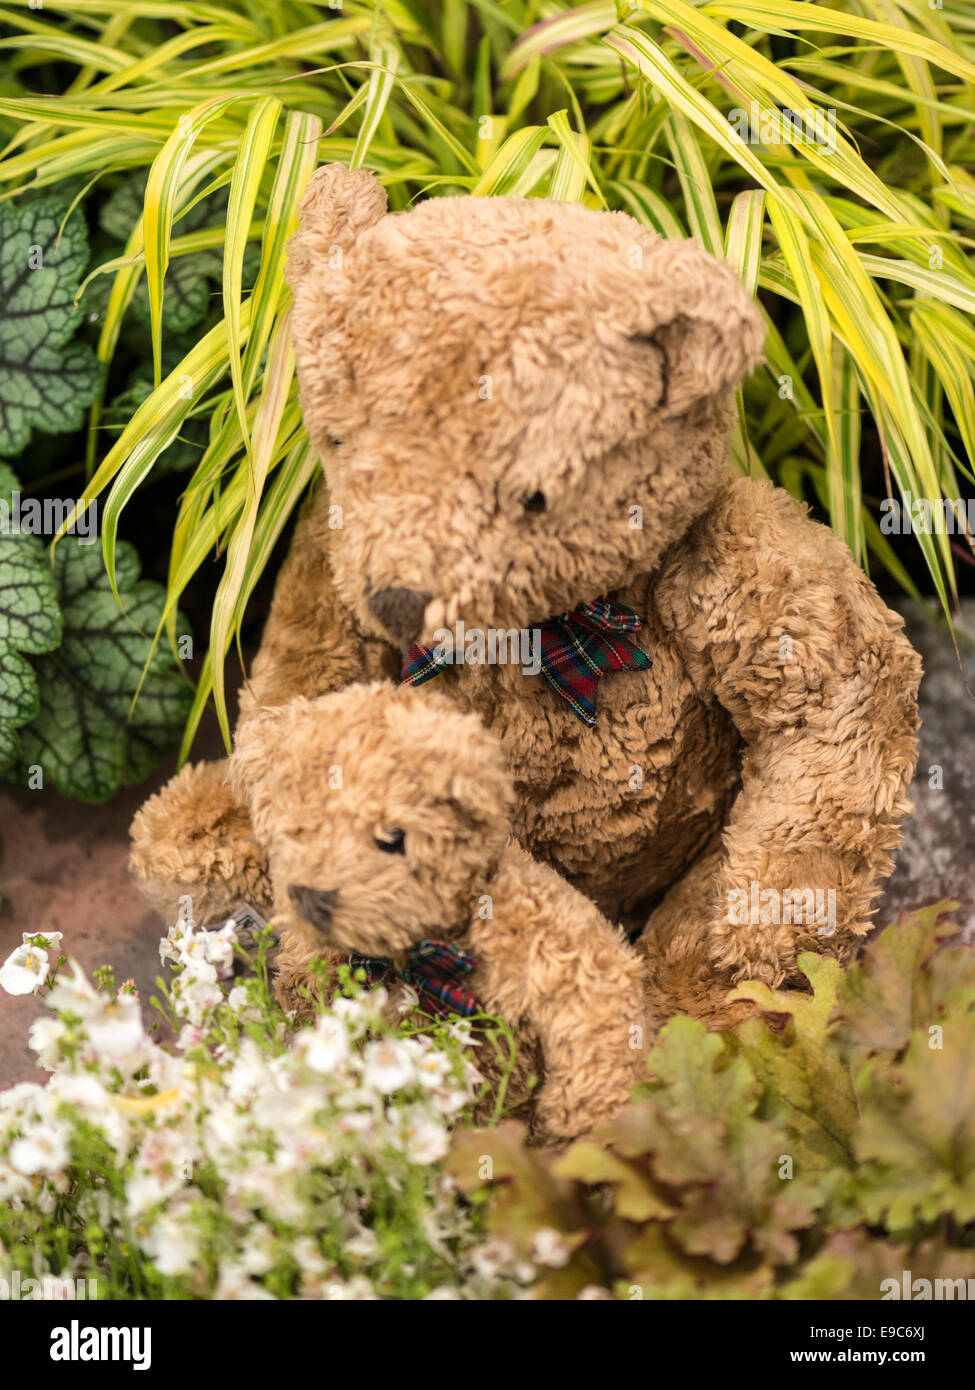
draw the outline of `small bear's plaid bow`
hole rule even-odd
[[[541,640],[541,673],[555,692],[570,705],[573,712],[589,728],[596,723],[596,697],[599,680],[605,674],[631,669],[646,670],[653,664],[650,656],[622,635],[641,630],[641,620],[635,611],[611,599],[599,599],[580,605],[572,611],[547,620],[538,626]],[[437,675],[451,663],[450,656],[438,661],[434,649],[415,644],[407,651],[400,683],[421,684]]]
[[[453,1014],[469,1017],[481,1012],[481,1005],[475,996],[460,983],[460,978],[470,974],[477,967],[475,958],[447,940],[424,940],[409,948],[405,968],[400,969],[388,958],[351,955],[346,962],[354,970],[362,967],[370,983],[391,983],[398,977],[415,989],[421,1000],[437,1017],[444,1018]]]

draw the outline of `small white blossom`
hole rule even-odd
[[[49,1070],[54,1068],[59,1052],[58,1043],[68,1032],[67,1026],[56,1017],[42,1016],[32,1021],[28,1033],[28,1046],[38,1054],[38,1063]]]
[[[415,1081],[415,1069],[410,1050],[401,1042],[391,1039],[368,1043],[364,1051],[365,1060],[363,1083],[367,1088],[374,1089],[385,1095],[390,1095]]]
[[[115,1001],[106,1003],[102,1011],[89,1019],[87,1029],[88,1038],[96,1052],[110,1058],[123,1057],[139,1049],[145,1041],[145,1036],[138,997],[133,994],[120,994]]]
[[[302,1054],[308,1066],[315,1072],[326,1075],[332,1072],[347,1059],[350,1046],[348,1032],[342,1020],[332,1015],[327,1014],[318,1019],[314,1029],[306,1031],[302,1039]]]
[[[533,1236],[531,1248],[532,1257],[536,1264],[554,1268],[561,1268],[567,1264],[571,1254],[561,1234],[553,1228],[540,1228]]]
[[[35,993],[46,980],[48,973],[48,955],[43,949],[25,944],[13,952],[0,968],[0,987],[11,995],[25,995]]]
[[[404,1140],[407,1154],[411,1161],[423,1165],[434,1163],[443,1158],[449,1148],[449,1139],[444,1127],[431,1118],[423,1108],[414,1105],[404,1114]]]
[[[162,1275],[178,1275],[186,1273],[192,1268],[199,1252],[198,1237],[185,1220],[180,1221],[178,1213],[174,1215],[163,1215],[142,1238],[142,1247]]]
[[[9,1155],[10,1164],[17,1171],[25,1175],[54,1173],[63,1168],[69,1159],[69,1150],[63,1134],[60,1129],[51,1124],[42,1123],[33,1127],[11,1145]]]
[[[512,1263],[516,1257],[514,1247],[507,1241],[496,1237],[471,1252],[471,1263],[478,1274],[487,1277],[495,1276]]]

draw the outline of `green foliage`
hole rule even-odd
[[[84,424],[84,411],[97,397],[104,370],[87,344],[70,342],[82,317],[74,298],[88,259],[87,233],[82,217],[71,218],[61,231],[66,205],[45,199],[20,204],[0,203],[0,455],[15,456],[25,449],[35,428],[50,434],[76,431]]]
[[[522,1128],[510,1122],[493,1131],[457,1135],[449,1166],[461,1188],[485,1207],[488,1230],[527,1252],[540,1226],[561,1232],[572,1257],[539,1286],[544,1297],[573,1296],[589,1284],[605,1285],[622,1298],[880,1298],[882,1280],[910,1269],[917,1278],[975,1278],[975,950],[959,944],[943,903],[888,927],[849,970],[813,954],[799,958],[812,992],[747,983],[737,993],[754,1002],[759,1012],[735,1033],[709,1034],[701,1024],[681,1016],[666,1025],[648,1059],[648,1075],[615,1125],[553,1157],[525,1148]],[[485,1159],[494,1166],[486,1185]]]
[[[119,602],[113,594],[97,548],[66,537],[56,546],[54,572],[56,594],[63,616],[63,637],[59,648],[33,662],[40,690],[39,711],[22,733],[21,774],[32,764],[42,766],[45,776],[63,792],[88,801],[102,801],[121,787],[142,781],[176,743],[192,697],[191,688],[166,649],[158,648],[149,656],[150,639],[165,600],[161,586],[140,579],[136,550],[127,544],[119,546],[117,572]]]
[[[504,6],[421,0],[350,3],[340,10],[302,0],[227,0],[216,8],[163,0],[146,7],[106,0],[94,10],[69,6],[54,24],[24,9],[5,12],[9,37],[0,41],[25,78],[54,59],[74,77],[64,98],[0,90],[0,118],[16,130],[0,158],[0,196],[16,198],[75,179],[111,194],[102,227],[116,239],[96,270],[110,287],[100,324],[98,359],[112,365],[125,323],[148,312],[153,390],[118,398],[111,420],[97,402],[89,416],[89,497],[105,493],[103,545],[110,572],[122,512],[191,424],[202,446],[175,520],[165,626],[171,640],[179,597],[215,549],[226,558],[186,747],[212,689],[228,736],[222,667],[259,576],[312,471],[287,346],[285,249],[303,187],[316,164],[333,159],[376,170],[397,210],[424,196],[523,194],[625,210],[669,236],[695,235],[761,293],[768,319],[767,366],[744,389],[733,455],[741,468],[819,500],[861,563],[873,555],[908,589],[913,583],[878,524],[874,492],[956,498],[972,483],[975,277],[970,252],[975,213],[972,108],[975,56],[972,25],[912,0],[844,0],[814,5],[795,1],[641,0],[641,5],[510,0]],[[834,123],[828,146],[787,124],[771,140],[740,139],[733,113],[793,110]],[[934,590],[948,611],[957,585],[949,536],[915,535]],[[863,472],[861,439],[879,439],[872,481]],[[220,195],[226,213],[195,221]]]
[[[61,622],[52,575],[45,565],[42,547],[36,538],[12,528],[12,495],[19,490],[17,478],[6,465],[0,463],[0,514],[6,513],[0,535],[0,772],[15,761],[21,748],[17,729],[35,717],[38,709],[38,695],[34,672],[26,656],[46,652],[57,646],[61,636]]]

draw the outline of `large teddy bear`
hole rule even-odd
[[[321,988],[334,988],[337,973],[314,974],[311,961],[347,962],[389,988],[388,1008],[395,1017],[408,983],[426,1014],[501,1015],[515,1032],[515,1069],[505,1080],[507,1108],[526,1113],[536,1140],[562,1143],[613,1119],[645,1069],[643,970],[638,956],[591,902],[508,838],[513,791],[499,742],[452,700],[380,682],[269,709],[241,726],[231,762],[231,785],[249,811],[257,841],[267,852],[275,924],[280,935],[276,988],[284,1007],[312,1013]],[[483,1115],[493,1110],[502,1057],[483,1039],[474,1059],[490,1086]]]
[[[845,545],[782,490],[736,473],[728,462],[735,387],[758,360],[764,338],[759,314],[730,268],[691,243],[663,240],[628,217],[538,199],[439,197],[387,216],[384,191],[372,175],[331,164],[313,175],[290,252],[294,332],[303,413],[326,477],[301,516],[241,702],[241,721],[299,695],[314,697],[366,678],[407,679],[476,713],[501,740],[515,784],[514,833],[532,856],[553,866],[613,920],[639,920],[656,1018],[685,1010],[716,1025],[731,1020],[725,995],[743,977],[781,984],[804,948],[848,954],[869,927],[880,884],[890,871],[916,755],[918,656]],[[221,917],[239,900],[270,904],[266,861],[220,763],[185,767],[135,820],[133,863],[149,898],[167,915],[188,894],[200,918]]]

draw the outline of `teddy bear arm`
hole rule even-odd
[[[777,984],[794,971],[797,951],[812,950],[848,955],[869,926],[875,898],[891,866],[902,819],[912,810],[907,791],[916,761],[917,695],[921,662],[903,634],[901,618],[889,611],[844,544],[783,491],[742,478],[730,485],[720,505],[669,569],[658,592],[662,613],[700,690],[727,708],[743,740],[741,790],[731,810],[711,874],[668,928],[671,949],[680,950],[680,937],[699,934],[703,913],[716,990],[745,977]]]
[[[254,838],[248,814],[236,801],[227,782],[228,761],[187,765],[142,806],[132,822],[130,865],[146,898],[167,922],[172,923],[182,914],[202,923],[224,920],[243,901],[259,911],[267,911],[273,898],[266,857]]]
[[[316,697],[358,681],[398,675],[395,651],[389,644],[361,633],[352,613],[337,594],[328,563],[331,511],[328,490],[321,484],[306,505],[276,581],[274,594],[258,651],[240,695],[240,720],[246,720],[263,707],[282,705],[295,696]]]
[[[284,930],[281,934],[280,946],[273,960],[275,997],[282,1009],[295,1015],[301,1023],[313,1021],[322,1005],[328,1005],[340,992],[336,969],[345,957],[320,946],[314,949],[292,931]],[[323,962],[330,968],[324,971],[313,968],[313,963]]]
[[[642,1072],[645,1019],[642,966],[636,954],[593,904],[552,870],[534,863],[507,871],[503,888],[494,898],[494,920],[479,924],[473,946],[490,982],[490,1003],[517,1029],[528,1030],[540,1043],[544,1061],[544,1080],[536,1103],[535,1138],[548,1143],[564,1142],[609,1121],[619,1111]]]

